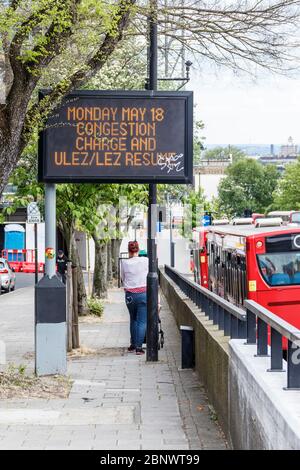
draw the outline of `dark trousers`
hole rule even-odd
[[[126,304],[130,315],[130,327],[131,345],[137,348],[141,348],[143,343],[146,331],[147,321],[147,298],[146,293],[136,293],[126,292],[125,297]]]
[[[66,284],[66,273],[62,273],[58,272],[58,274],[57,272],[58,276],[62,283]]]

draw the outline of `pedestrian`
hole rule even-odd
[[[125,300],[130,316],[130,333],[131,341],[127,351],[132,352],[136,352],[137,355],[143,355],[145,352],[142,347],[146,331],[147,319],[147,301],[146,292],[147,278],[149,263],[148,258],[144,257],[139,257],[139,245],[137,241],[130,241],[128,244],[129,259],[123,259],[121,265],[121,277],[125,291]]]
[[[57,271],[61,280],[65,285],[66,283],[66,278],[67,264],[68,260],[66,256],[63,251],[62,249],[58,250],[58,255],[56,260],[57,266]]]

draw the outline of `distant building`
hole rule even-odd
[[[281,146],[279,156],[282,157],[286,158],[287,157],[297,157],[298,153],[298,145],[294,145],[292,137],[289,137],[288,142],[286,145],[283,145]]]
[[[218,193],[218,186],[222,178],[224,178],[226,170],[231,163],[233,159],[218,159],[200,160],[200,164],[194,166],[194,185],[196,192],[202,187],[204,195],[211,201],[213,197],[217,197]]]
[[[275,145],[271,144],[270,149],[270,155],[263,155],[258,158],[259,162],[265,165],[268,164],[272,164],[276,166],[279,171],[283,171],[286,165],[294,163],[298,160],[299,156],[299,150],[298,145],[294,144],[292,137],[290,137],[287,144],[281,145],[277,152],[277,156],[274,151],[274,146]]]
[[[276,166],[279,171],[284,171],[284,168],[289,164],[297,162],[298,158],[297,156],[284,157],[273,155],[269,155],[271,156],[263,156],[258,159],[258,161],[264,165],[271,164]]]

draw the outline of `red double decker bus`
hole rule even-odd
[[[257,227],[253,225],[228,225],[221,226],[211,226],[203,229],[199,243],[199,247],[195,251],[195,257],[201,260],[201,256],[206,255],[199,264],[200,270],[198,278],[199,283],[234,304],[243,307],[243,303],[246,298],[254,300],[291,324],[300,329],[300,228],[284,226],[272,226]]]

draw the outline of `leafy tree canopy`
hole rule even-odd
[[[211,149],[205,151],[203,157],[204,160],[232,160],[232,162],[242,159],[246,157],[246,155],[243,151],[238,148],[234,146],[229,146],[225,147],[219,146],[218,147]]]
[[[292,164],[286,166],[283,177],[279,180],[278,186],[274,192],[274,202],[271,209],[294,210],[300,210],[300,187],[299,183],[300,179],[300,159],[296,163]]]
[[[264,166],[253,159],[249,158],[245,158],[234,163],[228,167],[225,178],[221,180],[218,189],[219,211],[224,213],[229,216],[242,216],[246,208],[255,212],[264,212],[273,201],[272,194],[276,187],[279,176],[279,174],[275,166],[271,165]]]

